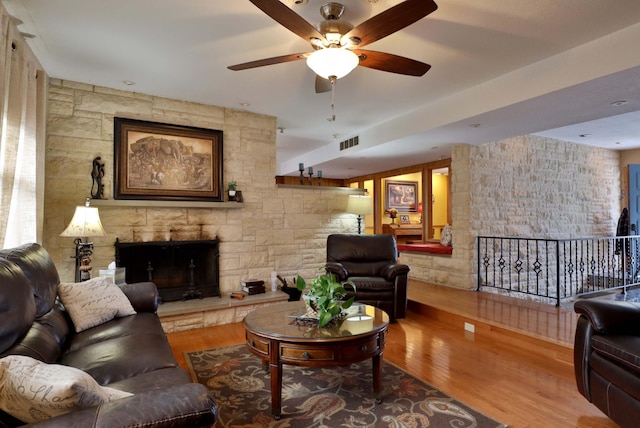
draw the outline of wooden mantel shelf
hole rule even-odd
[[[151,200],[130,200],[96,199],[90,199],[90,204],[93,206],[110,207],[143,207],[152,208],[156,207],[179,208],[205,208],[228,209],[242,208],[244,204],[237,202],[217,202],[195,201],[173,201]]]

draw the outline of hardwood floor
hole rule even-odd
[[[552,427],[613,428],[617,426],[579,394],[575,385],[572,360],[573,331],[577,317],[571,308],[563,308],[485,293],[457,290],[410,281],[410,309],[407,317],[390,326],[384,358],[447,393],[490,416],[515,428],[530,427]],[[186,367],[184,352],[220,347],[244,343],[244,330],[241,323],[167,334],[175,355],[181,366]],[[475,326],[475,334],[465,331],[464,322]]]

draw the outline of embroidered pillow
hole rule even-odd
[[[97,277],[84,282],[74,283],[61,283],[58,287],[58,295],[70,316],[77,332],[96,326],[116,318],[136,314],[129,300],[121,289],[113,283],[113,279],[108,277]]]
[[[48,364],[26,356],[12,355],[0,359],[0,408],[7,413],[26,423],[33,423],[84,408],[94,406],[121,398],[132,396],[133,394],[111,388],[100,386],[90,375],[76,368],[55,364]]]

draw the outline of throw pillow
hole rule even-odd
[[[442,229],[440,242],[442,246],[452,246],[452,226],[448,224],[446,224],[443,229]]]
[[[13,355],[0,359],[0,408],[7,413],[20,420],[27,423],[33,423],[84,408],[94,406],[121,398],[132,396],[133,394],[111,388],[100,386],[90,375],[76,368],[55,364],[47,364],[27,356]]]
[[[98,277],[83,282],[75,283],[61,283],[58,287],[58,295],[69,314],[78,333],[116,318],[136,314],[129,300],[121,289],[113,283],[112,278]]]

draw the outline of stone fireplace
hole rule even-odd
[[[126,283],[151,281],[156,284],[162,302],[167,302],[197,298],[221,296],[219,282],[219,240],[158,241],[142,242],[122,242],[116,238],[115,249],[116,266],[126,268]]]

